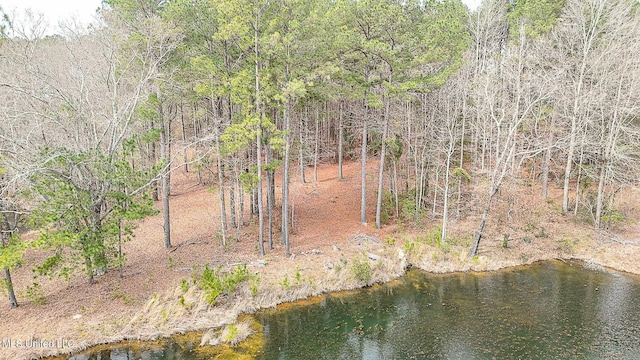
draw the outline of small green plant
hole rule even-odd
[[[542,226],[540,226],[538,232],[534,233],[534,236],[537,238],[546,238],[550,236],[548,235],[550,234],[546,233],[546,229]]]
[[[401,218],[404,222],[418,226],[420,226],[424,217],[425,213],[424,209],[416,204],[416,190],[412,188],[406,195],[402,196],[400,202]]]
[[[426,244],[430,245],[434,245],[438,247],[442,247],[443,243],[442,238],[442,228],[438,226],[437,226],[427,231],[422,235],[424,236],[419,237],[418,240]]]
[[[301,279],[302,279],[299,267],[300,266],[296,266],[295,281],[295,285],[299,285],[301,283]]]
[[[250,286],[251,296],[253,297],[257,296],[258,292],[258,286],[260,282],[260,278],[258,274],[255,274],[250,277]]]
[[[132,303],[134,299],[129,295],[125,294],[119,287],[116,287],[111,295],[112,300],[120,299],[124,304],[128,304]]]
[[[291,286],[289,279],[287,274],[286,273],[281,283],[280,284],[282,289],[285,290],[289,290]]]
[[[236,324],[229,324],[226,328],[226,333],[224,339],[223,337],[223,341],[229,343],[233,342],[238,335],[239,334],[239,330]]]
[[[505,234],[502,242],[502,247],[503,249],[507,249],[508,248],[509,236],[508,234]]]
[[[26,297],[31,300],[34,304],[38,305],[42,305],[46,304],[46,297],[42,288],[36,281],[32,285],[28,286],[27,285],[26,293]]]
[[[315,290],[316,286],[315,281],[314,283],[313,279],[307,279],[307,282],[310,288]]]
[[[439,254],[437,252],[433,252],[432,254],[432,258],[434,262],[438,262],[439,260]]]
[[[410,240],[406,240],[404,244],[404,249],[407,254],[413,253],[415,250],[417,245],[417,241]]]
[[[205,291],[209,305],[214,305],[220,295],[229,295],[233,293],[238,285],[247,278],[249,274],[245,263],[244,265],[240,265],[228,272],[223,272],[221,267],[215,268],[210,268],[206,264],[199,281],[199,286]]]
[[[537,226],[530,222],[528,222],[525,226],[523,230],[528,233],[533,233],[535,231],[536,227]]]
[[[606,207],[602,216],[601,220],[603,224],[606,224],[606,228],[620,224],[624,222],[625,218],[625,217],[619,210]]]
[[[557,241],[558,244],[561,251],[567,254],[571,254],[575,251],[574,250],[575,241],[572,240],[567,238],[562,238]]]
[[[371,266],[369,262],[365,260],[366,261],[353,261],[351,268],[352,274],[355,279],[366,284],[370,283],[373,273]]]
[[[394,245],[396,241],[396,239],[392,237],[387,237],[385,241],[387,245]]]
[[[184,295],[181,295],[179,299],[179,303],[184,307],[187,309],[190,309],[194,307],[196,305],[193,303],[187,303],[185,298]]]
[[[190,286],[190,282],[186,279],[183,278],[181,281],[181,289],[183,293],[185,293],[189,290]]]

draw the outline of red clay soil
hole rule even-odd
[[[7,302],[2,304],[3,314],[0,323],[0,339],[20,341],[59,339],[67,334],[82,334],[84,329],[100,328],[106,335],[112,335],[133,317],[155,293],[160,294],[178,286],[182,278],[188,278],[195,266],[207,264],[222,265],[254,261],[260,258],[257,245],[256,225],[249,226],[249,215],[239,241],[231,241],[225,249],[218,235],[220,226],[218,193],[205,185],[198,185],[196,175],[181,170],[172,175],[171,218],[172,242],[174,246],[170,249],[163,249],[162,214],[156,215],[141,222],[132,240],[124,245],[126,256],[123,279],[116,269],[98,277],[92,286],[81,273],[68,282],[61,279],[33,278],[32,267],[43,260],[45,255],[33,252],[27,254],[25,265],[11,272],[20,304],[17,309],[9,309]],[[292,194],[296,225],[291,230],[291,252],[297,254],[314,249],[330,250],[333,244],[340,246],[351,236],[360,233],[381,237],[385,232],[376,230],[374,225],[360,224],[360,163],[346,162],[344,166],[344,179],[338,182],[336,165],[320,165],[318,169],[318,182],[313,182],[313,167],[307,169],[307,183],[300,184],[294,171]],[[368,163],[368,219],[375,220],[374,175],[378,166],[378,160]],[[0,348],[0,359],[29,358],[39,353],[38,349],[19,349],[13,348]],[[274,222],[274,249],[266,252],[271,261],[284,257],[284,249],[280,244],[279,222]],[[27,287],[35,282],[40,285],[46,297],[46,304],[37,304],[27,297]],[[279,207],[275,212],[278,220],[281,216]],[[248,208],[248,197],[244,206]],[[237,235],[234,229],[230,235]]]

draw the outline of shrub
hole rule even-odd
[[[371,266],[369,262],[365,260],[366,261],[357,261],[353,262],[351,268],[352,274],[355,279],[364,283],[369,284],[371,280],[373,272]]]
[[[287,290],[290,289],[291,285],[287,275],[286,273],[283,279],[283,280],[280,285],[283,290]]]
[[[190,287],[190,284],[188,280],[183,278],[181,281],[181,288],[184,293],[186,293]]]
[[[42,288],[37,282],[34,282],[31,286],[27,286],[26,293],[26,297],[31,300],[34,304],[38,305],[42,305],[46,304],[46,297]]]
[[[233,293],[238,285],[249,276],[246,264],[242,265],[239,265],[228,273],[223,272],[221,267],[215,268],[209,268],[207,264],[200,279],[200,286],[205,292],[207,297],[207,301],[210,305],[214,305],[220,295],[229,295]]]

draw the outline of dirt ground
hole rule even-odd
[[[172,175],[171,218],[173,248],[163,249],[162,214],[143,220],[135,231],[135,238],[124,245],[126,260],[123,279],[116,270],[96,278],[96,284],[89,285],[85,276],[79,275],[70,280],[33,278],[32,267],[44,258],[42,254],[27,253],[26,264],[12,272],[20,307],[10,310],[6,300],[1,304],[0,337],[5,345],[0,350],[0,359],[27,359],[67,350],[61,347],[65,340],[77,349],[114,338],[123,332],[151,299],[174,289],[197,268],[203,268],[205,264],[225,266],[242,263],[256,263],[261,258],[258,252],[255,219],[250,220],[248,215],[238,241],[232,241],[224,248],[218,235],[220,221],[218,195],[206,185],[199,185],[195,174],[181,170]],[[560,193],[556,188],[549,202],[536,202],[535,189],[523,189],[515,185],[511,189],[507,186],[495,207],[477,258],[465,260],[464,247],[478,224],[479,216],[472,214],[459,221],[451,219],[450,234],[461,239],[460,249],[438,254],[436,249],[415,258],[412,263],[429,271],[491,270],[551,258],[580,258],[592,263],[640,274],[640,228],[632,222],[615,234],[592,231],[589,227],[562,216],[557,209]],[[378,161],[373,159],[368,162],[368,224],[360,224],[360,163],[347,161],[344,166],[344,180],[338,181],[336,164],[319,165],[317,182],[313,180],[313,167],[307,169],[307,183],[301,184],[297,172],[293,174],[292,192],[295,222],[291,232],[291,252],[296,255],[295,267],[305,264],[305,255],[317,250],[326,255],[326,261],[339,261],[338,257],[350,256],[363,251],[353,248],[353,238],[365,235],[397,245],[399,250],[405,241],[410,241],[435,225],[427,221],[415,228],[394,223],[375,230],[375,189]],[[284,256],[284,249],[280,244],[280,231],[274,230],[274,250],[267,250],[266,260],[271,264],[294,262]],[[631,189],[621,205],[633,214],[635,199],[640,198],[637,189]],[[28,290],[36,281],[40,286],[47,303],[38,304]],[[33,339],[41,346],[8,347],[6,340],[33,345]],[[505,230],[511,237],[506,250],[502,246]],[[49,349],[39,340],[57,342],[54,349]],[[350,253],[332,251],[336,245],[339,249],[356,249]],[[476,194],[482,194],[481,183],[477,189],[467,189]],[[473,197],[468,202],[476,205],[482,201]]]

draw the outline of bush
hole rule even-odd
[[[351,269],[353,277],[357,280],[362,282],[366,284],[370,283],[373,273],[371,266],[369,262],[365,260],[366,261],[357,261],[352,264]]]
[[[220,295],[229,295],[233,293],[238,285],[248,277],[249,275],[246,265],[239,265],[234,269],[226,273],[222,272],[222,267],[214,268],[209,268],[207,264],[200,279],[200,286],[205,292],[207,297],[207,301],[210,305],[214,305]]]
[[[401,216],[402,220],[408,223],[416,225],[420,225],[422,218],[426,212],[416,204],[415,199],[415,190],[411,190],[405,195],[401,196],[400,201],[400,206]]]
[[[38,305],[42,305],[46,304],[46,297],[42,288],[37,282],[34,282],[31,286],[27,286],[26,293],[26,297],[31,300],[34,304]]]
[[[619,210],[611,208],[605,207],[602,217],[602,223],[606,225],[602,227],[607,228],[618,225],[624,222],[625,217]]]

